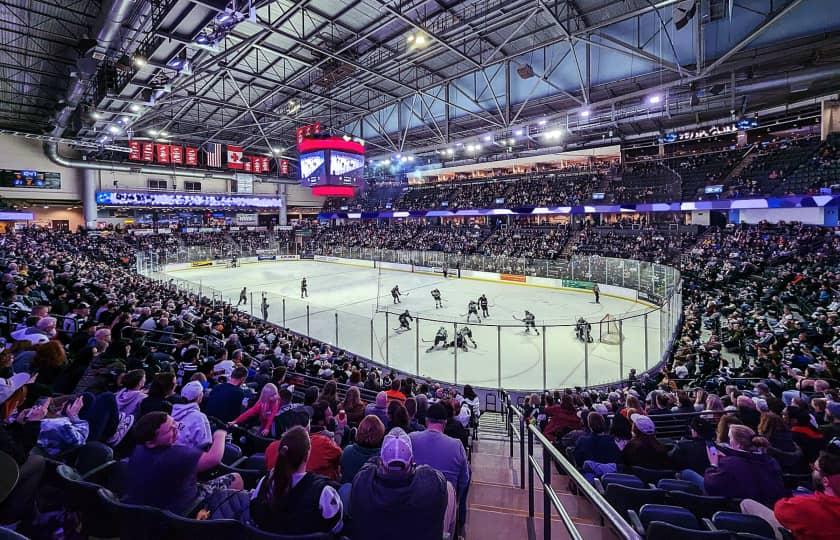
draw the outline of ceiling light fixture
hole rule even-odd
[[[648,99],[649,104],[656,104],[660,103],[662,99],[660,95],[658,94],[653,94],[655,95],[651,95]]]
[[[590,116],[590,111],[587,109],[584,110],[580,112],[580,114],[581,117],[586,118]]]
[[[129,110],[132,112],[139,112],[141,108],[138,104],[134,103],[133,103],[129,105]]]
[[[115,125],[111,124],[113,125],[108,126],[108,131],[113,134],[117,134],[121,133],[121,129],[119,126]]]

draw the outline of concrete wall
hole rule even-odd
[[[39,141],[4,135],[0,135],[0,168],[18,170],[25,169],[49,172],[57,172],[61,174],[61,189],[22,189],[0,188],[0,196],[7,199],[69,200],[82,200],[81,181],[82,175],[78,170],[59,166],[51,162],[43,153],[42,145]],[[68,149],[62,149],[63,154],[70,155]]]
[[[83,213],[80,207],[76,207],[72,209],[66,208],[44,208],[41,206],[35,206],[30,209],[34,214],[34,221],[31,223],[38,226],[51,226],[54,220],[64,220],[69,221],[69,226],[71,231],[76,231],[78,227],[84,225]]]
[[[741,209],[738,213],[738,219],[740,223],[755,224],[764,221],[772,223],[776,223],[780,221],[793,222],[801,222],[806,224],[825,225],[824,208],[779,208],[777,209]]]

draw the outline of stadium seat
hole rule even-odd
[[[703,494],[699,486],[688,481],[668,478],[663,478],[657,483],[656,487],[666,491],[682,491],[693,494],[699,495]]]
[[[632,487],[614,483],[607,486],[605,497],[608,502],[620,513],[627,519],[629,509],[630,510],[638,511],[643,505],[650,504],[665,504],[666,492],[660,489],[651,488],[649,489]]]
[[[239,446],[232,443],[226,443],[224,453],[222,459],[222,463],[226,464],[231,465],[242,458],[243,454],[242,450]]]
[[[227,465],[221,462],[211,474],[212,477],[217,477],[225,474],[234,473],[238,473],[242,478],[245,489],[254,489],[259,481],[266,473],[265,469],[257,469],[241,468]]]
[[[649,487],[646,483],[636,476],[628,474],[616,473],[606,473],[599,480],[601,486],[603,486],[602,493],[608,488],[610,484],[617,484],[642,489]]]
[[[126,504],[122,502],[111,492],[104,488],[99,488],[98,493],[99,499],[102,501],[107,512],[116,517],[119,527],[119,539],[124,540],[144,540],[162,538],[166,538],[168,534],[166,517],[163,510],[150,506]]]
[[[241,457],[231,464],[232,467],[240,469],[256,470],[265,472],[266,469],[265,454],[253,454],[255,455]]]
[[[641,507],[637,515],[635,511],[630,512],[631,519],[639,532],[643,533],[651,522],[655,521],[659,521],[674,525],[688,529],[698,530],[702,530],[703,526],[699,520],[688,510],[677,506],[653,504],[646,504]],[[637,527],[641,524],[641,528]]]
[[[746,533],[765,538],[771,539],[775,537],[773,526],[762,518],[752,515],[733,512],[726,512],[722,511],[714,514],[711,521],[715,529],[725,530],[737,533]]]
[[[726,497],[698,495],[681,491],[668,491],[666,499],[669,504],[686,508],[690,510],[698,519],[711,518],[716,512],[733,510],[733,500],[727,499]]]
[[[105,511],[105,506],[98,494],[101,486],[84,480],[72,467],[63,464],[58,466],[56,471],[60,479],[62,501],[64,506],[68,511],[77,513],[81,528],[81,533],[86,536],[101,537],[112,537],[118,535],[118,526],[115,520],[116,516]]]
[[[727,531],[718,531],[696,530],[682,527],[659,521],[652,521],[645,532],[645,540],[731,540],[731,534]]]
[[[94,441],[95,442],[88,442],[79,449],[75,456],[74,465],[75,470],[86,480],[99,483],[97,480],[105,475],[104,473],[115,463],[114,456],[112,448],[103,443]]]
[[[224,540],[234,538],[241,538],[245,536],[246,532],[245,526],[240,522],[232,519],[216,519],[200,520],[183,517],[168,511],[163,511],[166,521],[165,527],[170,538],[174,540],[178,538],[208,540]]]
[[[652,469],[635,466],[630,468],[630,473],[638,477],[646,484],[656,485],[662,479],[673,479],[676,477],[677,471],[666,469],[658,470],[660,469]]]
[[[302,535],[293,535],[277,534],[265,531],[245,523],[245,535],[239,538],[250,540],[337,540],[335,535],[328,533],[317,533]]]

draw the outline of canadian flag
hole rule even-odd
[[[245,165],[242,160],[243,154],[243,148],[240,146],[235,146],[227,145],[227,165],[229,169],[245,170]]]

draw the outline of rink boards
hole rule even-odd
[[[602,302],[595,305],[590,283],[547,278],[462,270],[461,277],[444,278],[438,269],[399,264],[316,256],[316,260],[301,260],[287,256],[288,260],[259,261],[243,258],[239,269],[217,266],[169,265],[165,271],[193,283],[200,283],[206,295],[212,288],[235,304],[242,286],[247,288],[254,301],[241,308],[260,317],[260,298],[267,297],[269,320],[399,370],[460,384],[517,389],[536,389],[599,384],[614,381],[634,367],[640,372],[659,361],[663,347],[661,311],[653,305],[637,298],[634,290],[600,284]],[[441,325],[448,331],[450,341],[464,324],[468,301],[485,293],[490,300],[490,318],[469,326],[478,348],[426,351]],[[599,343],[597,323],[606,313],[622,318],[622,339],[619,345]],[[579,316],[592,323],[595,343],[583,343],[575,338],[574,323]],[[520,319],[526,308],[535,314],[540,335],[524,333]],[[407,308],[415,319],[409,332],[398,332],[397,314]],[[429,290],[439,288],[445,302],[443,309],[435,309]],[[401,304],[393,304],[389,290],[397,283],[405,294]],[[300,299],[300,279],[307,276],[309,298]]]

